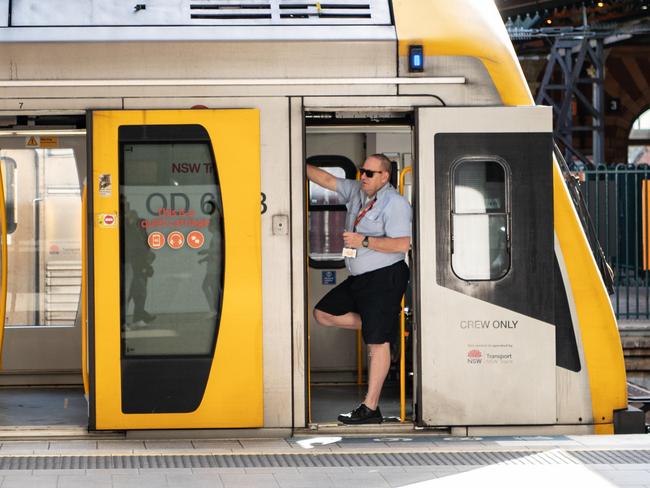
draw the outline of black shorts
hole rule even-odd
[[[378,344],[397,341],[399,325],[399,315],[401,308],[401,300],[407,286],[409,278],[409,268],[403,260],[392,265],[356,276],[350,276],[324,296],[314,308],[333,315],[338,316],[351,312],[359,313],[362,321],[362,335],[366,344]]]

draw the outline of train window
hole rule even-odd
[[[452,167],[453,194],[452,199],[452,269],[459,278],[466,280],[497,280],[506,275],[510,267],[509,230],[509,172],[505,161],[466,158],[458,161]]]
[[[337,193],[323,188],[310,182],[309,187],[309,259],[311,268],[344,268],[344,261],[341,255],[343,247],[343,235],[347,209]],[[313,156],[307,159],[308,164],[317,166],[338,178],[354,179],[356,175],[356,167],[348,158],[341,156]]]
[[[74,326],[78,311],[81,282],[81,203],[77,164],[73,149],[63,147],[48,149],[8,149],[0,151],[5,188],[8,235],[7,241],[8,269],[6,325],[23,327],[36,326]]]
[[[223,209],[216,167],[209,142],[128,142],[128,137],[121,143],[120,200],[122,244],[121,255],[123,353],[125,357],[178,356],[209,356],[214,346],[220,319],[224,277],[224,248]],[[188,130],[196,126],[181,126]]]

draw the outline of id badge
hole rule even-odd
[[[342,257],[347,258],[356,258],[357,252],[357,250],[353,248],[349,248],[345,247],[342,250]]]

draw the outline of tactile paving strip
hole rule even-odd
[[[650,464],[650,450],[571,450],[555,449],[547,451],[495,451],[467,452],[373,453],[332,454],[326,453],[304,454],[233,455],[133,455],[99,456],[0,456],[0,470],[121,469],[208,468],[243,468],[374,467],[437,466],[479,465],[483,466],[496,464],[523,465],[592,464]]]

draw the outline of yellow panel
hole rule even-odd
[[[555,163],[554,168],[554,194],[555,230],[559,240],[570,281],[582,335],[582,340],[591,391],[593,416],[596,423],[613,423],[613,410],[627,408],[627,396],[626,373],[621,342],[611,304],[570,198],[559,168]]]
[[[612,423],[607,423],[603,424],[598,424],[594,426],[594,433],[597,435],[611,435],[615,434],[614,429],[614,427]]]
[[[260,148],[259,110],[198,110],[98,111],[92,113],[94,224],[95,387],[96,429],[230,428],[263,426],[262,300],[261,283]],[[118,214],[118,126],[144,124],[200,124],[209,134],[217,163],[224,208],[226,256],[223,307],[216,351],[202,403],[194,412],[162,414],[124,414],[121,410],[120,340],[119,225],[108,227],[98,226],[98,214]],[[98,180],[100,174],[111,174],[114,188],[110,196],[99,195]]]
[[[505,105],[530,105],[530,92],[527,84],[518,82],[524,78],[513,47],[500,15],[493,1],[481,0],[455,0],[451,1],[431,0],[392,0],[399,46],[398,51],[400,56],[408,56],[408,46],[412,44],[422,44],[425,56],[468,56],[478,58],[486,67]]]
[[[480,59],[488,71],[505,106],[534,106],[534,101],[499,13],[493,1],[484,0],[456,0],[452,1],[428,0],[393,0],[400,56],[407,56],[409,44],[423,44],[425,56],[470,56]],[[627,407],[626,376],[621,343],[613,311],[559,168],[556,162],[554,166],[554,226],[567,269],[577,313],[590,385],[594,420],[598,423],[612,423],[613,411]]]

